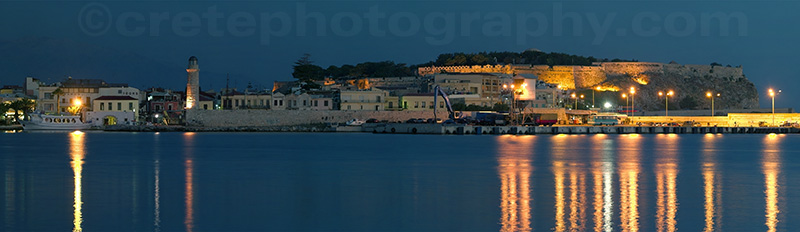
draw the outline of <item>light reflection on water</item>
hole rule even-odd
[[[186,227],[186,231],[192,232],[194,228],[194,162],[194,137],[195,133],[189,132],[184,134],[184,145],[185,151],[184,155],[185,171],[185,218],[184,223]]]
[[[623,231],[639,231],[639,200],[638,187],[640,159],[640,137],[635,134],[622,136],[620,139],[619,148],[620,152],[619,157],[619,166],[620,200],[620,226]]]
[[[779,204],[779,191],[780,186],[778,182],[780,171],[780,164],[781,160],[779,146],[783,136],[779,136],[775,134],[770,134],[764,138],[764,147],[763,152],[762,167],[764,175],[765,189],[765,218],[766,216],[765,224],[769,232],[777,231],[777,226],[779,222],[778,215],[781,211]]]
[[[531,163],[531,154],[536,137],[532,136],[503,136],[498,138],[499,160],[499,169],[501,184],[501,206],[502,214],[500,231],[531,231],[531,193],[530,178],[532,170]]]
[[[76,232],[82,231],[83,216],[82,215],[82,207],[83,203],[82,198],[82,171],[84,160],[85,150],[84,133],[80,131],[76,131],[71,133],[70,134],[70,152],[71,162],[70,162],[74,175],[74,193],[73,216],[73,231]]]
[[[642,135],[410,136],[359,134],[239,134],[188,133],[130,134],[80,133],[35,135],[33,140],[13,140],[29,132],[0,138],[4,178],[3,231],[69,230],[78,231],[130,230],[135,231],[273,230],[278,231],[315,230],[373,231],[397,229],[411,231],[474,230],[527,231],[726,231],[792,231],[790,218],[798,218],[798,214],[788,209],[799,208],[800,203],[784,200],[798,196],[798,187],[787,184],[786,180],[797,179],[798,156],[791,154],[800,142],[800,137],[793,135]],[[15,144],[39,144],[38,136],[48,137],[54,148]],[[145,186],[129,189],[117,182]],[[397,143],[420,144],[397,149]],[[317,147],[307,146],[308,141],[324,144]]]
[[[677,227],[677,222],[676,217],[678,209],[678,204],[676,184],[676,180],[678,173],[678,159],[676,150],[679,145],[679,137],[675,134],[669,134],[665,135],[657,135],[656,144],[661,152],[656,154],[655,168],[657,192],[657,200],[656,227],[657,231],[675,231]]]
[[[718,226],[721,219],[720,207],[721,203],[720,185],[721,183],[718,179],[716,155],[717,149],[716,145],[717,137],[721,137],[721,135],[709,134],[705,134],[703,138],[702,169],[704,196],[704,216],[705,220],[704,231],[708,232],[712,231],[716,231],[715,226]]]

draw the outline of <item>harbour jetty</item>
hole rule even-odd
[[[381,124],[364,124],[362,127],[362,132],[405,134],[440,134],[463,135],[500,135],[504,134],[519,135],[548,134],[666,134],[670,133],[681,134],[698,134],[713,133],[736,134],[757,134],[780,133],[800,133],[800,128],[788,127],[704,127],[632,126],[491,126],[469,125],[451,124],[447,125],[439,124],[417,124],[395,123],[383,123]]]

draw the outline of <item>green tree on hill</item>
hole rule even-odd
[[[320,66],[314,65],[310,58],[311,55],[306,53],[299,59],[295,63],[293,67],[294,70],[292,74],[294,78],[303,81],[307,82],[317,80],[324,80],[324,70]]]

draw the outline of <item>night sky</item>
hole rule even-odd
[[[604,58],[617,58],[666,63],[672,61],[684,64],[709,64],[713,62],[734,66],[743,65],[746,76],[758,87],[762,108],[770,107],[766,89],[771,87],[784,90],[776,100],[776,107],[800,108],[792,99],[800,98],[798,57],[800,33],[799,2],[789,1],[366,1],[177,1],[155,2],[115,1],[88,2],[70,1],[0,1],[0,41],[14,41],[22,38],[41,37],[64,39],[134,53],[178,70],[184,69],[189,56],[198,56],[201,67],[201,82],[204,87],[219,89],[225,85],[225,72],[235,77],[236,87],[243,88],[247,82],[267,86],[276,80],[291,80],[291,64],[304,53],[310,53],[314,62],[323,67],[369,61],[392,60],[401,63],[416,64],[434,60],[439,53],[494,51],[522,51],[532,48],[547,52],[559,52]],[[164,79],[183,80],[186,75],[149,76],[125,81],[136,87],[157,86]],[[24,77],[15,73],[35,73],[35,70],[0,70],[0,85],[21,84]],[[12,61],[17,54],[0,54],[0,62]],[[171,81],[163,86],[181,90],[180,81]]]

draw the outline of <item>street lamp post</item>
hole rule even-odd
[[[595,106],[595,92],[600,90],[600,86],[597,86],[594,90],[593,88],[592,95],[592,108],[596,107]]]
[[[575,99],[575,105],[574,109],[577,109],[577,95],[574,93],[572,93],[571,96],[571,98]]]
[[[674,94],[674,93],[671,89],[668,93],[664,94],[663,92],[659,91],[658,94],[660,96],[665,96],[665,116],[669,117],[668,116],[668,100],[669,96],[675,95]]]
[[[772,124],[774,127],[775,123],[775,91],[774,93],[773,89],[769,89],[769,94],[772,99]]]
[[[635,116],[635,106],[634,104],[635,100],[634,96],[636,91],[635,91],[634,87],[631,87],[630,89],[631,107],[631,115],[634,116]]]
[[[628,112],[627,110],[629,103],[629,99],[628,99],[626,94],[624,93],[622,93],[621,97],[626,99],[626,101],[625,110],[624,110],[626,114],[626,116],[628,116]]]
[[[711,116],[715,116],[714,98],[720,96],[720,94],[718,92],[716,95],[712,94],[709,90],[706,95],[707,97],[711,98]]]

